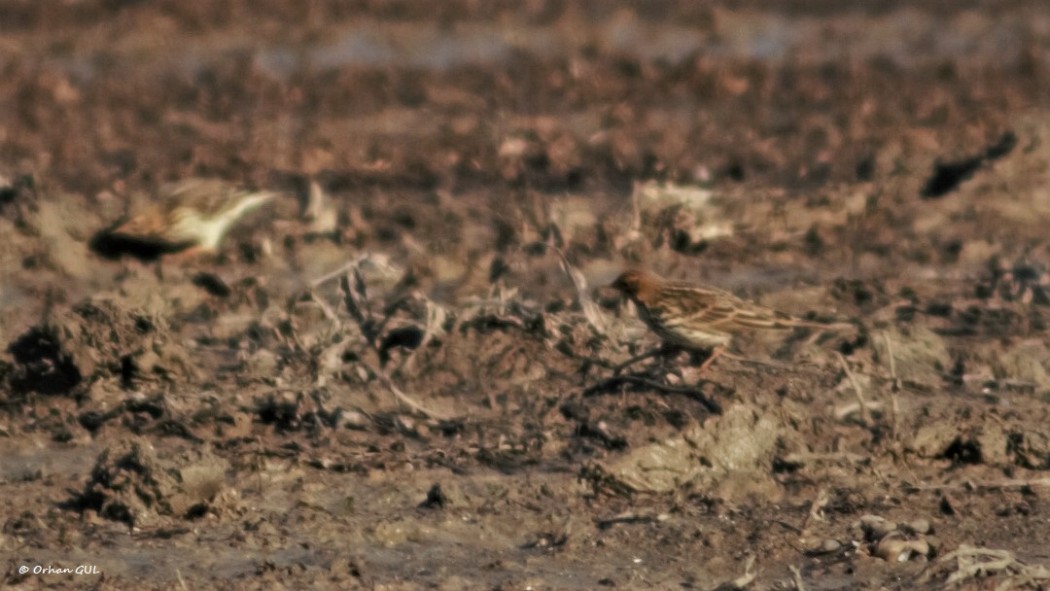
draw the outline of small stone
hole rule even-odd
[[[913,557],[928,557],[930,550],[929,544],[924,540],[906,540],[896,536],[887,536],[880,541],[876,546],[873,554],[878,557],[890,562],[907,562]]]
[[[930,533],[932,529],[930,522],[925,519],[919,518],[905,524],[903,526],[916,534],[923,535]]]
[[[339,416],[338,427],[356,430],[366,430],[370,422],[367,416],[359,411],[350,410],[339,412]]]
[[[820,556],[834,553],[839,551],[842,546],[837,540],[831,539],[822,539],[824,540],[814,541],[806,544],[805,553],[810,556]]]
[[[875,541],[880,540],[896,530],[896,526],[885,519],[876,515],[868,514],[861,517],[858,523],[859,527],[865,534],[867,541]]]

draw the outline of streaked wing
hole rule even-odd
[[[714,332],[732,333],[742,329],[770,329],[779,330],[788,329],[795,325],[791,316],[766,307],[747,302],[728,292],[692,286],[669,286],[665,292],[669,300],[666,305],[681,310],[682,322],[707,325]]]
[[[111,233],[139,237],[155,237],[162,236],[168,225],[165,221],[163,216],[151,213],[134,217],[110,230]]]
[[[223,181],[211,179],[192,178],[166,185],[160,190],[161,198],[167,209],[173,210],[181,206],[197,211],[206,216],[216,215],[236,201],[239,193],[248,193]]]
[[[109,235],[125,238],[139,243],[155,245],[170,248],[180,248],[198,243],[202,240],[197,228],[200,223],[200,216],[196,209],[182,205],[180,201],[166,199],[155,203],[145,211],[120,224],[108,231]]]
[[[134,217],[125,222],[118,225],[107,232],[111,236],[123,237],[137,242],[173,246],[193,242],[193,237],[181,235],[174,231],[170,215],[157,208],[154,209],[145,213]]]
[[[137,241],[176,244],[196,242],[196,236],[184,230],[183,226],[185,221],[191,225],[200,217],[197,211],[208,211],[212,208],[218,208],[223,200],[223,191],[230,191],[224,182],[204,179],[193,178],[166,184],[159,190],[157,199],[143,212],[109,230],[109,234],[126,237]]]

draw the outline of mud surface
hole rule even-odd
[[[1037,588],[1050,580],[1050,343],[1045,336],[1050,284],[1050,11],[1028,2],[793,2],[661,3],[556,2],[99,2],[5,2],[0,28],[0,493],[0,575],[8,588],[191,589],[726,589]],[[745,339],[702,374],[689,356],[644,361],[616,375],[613,366],[656,345],[632,311],[603,287],[633,262],[673,277],[707,282],[813,320],[851,322],[853,329]],[[193,174],[277,189],[283,196],[236,227],[215,255],[145,259],[98,249],[98,232],[146,204],[159,184]]]

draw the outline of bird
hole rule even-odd
[[[108,238],[152,247],[167,253],[183,251],[198,252],[215,252],[227,231],[244,215],[274,198],[276,193],[268,191],[253,191],[218,179],[190,178],[163,185],[159,190],[157,201],[143,212],[117,224],[105,232]]]
[[[672,347],[709,354],[700,369],[708,367],[724,350],[738,333],[754,330],[789,330],[797,328],[835,329],[853,326],[847,323],[826,324],[804,320],[774,309],[751,302],[726,291],[685,282],[670,281],[644,269],[634,268],[625,271],[610,285],[632,301],[640,318],[663,343]],[[648,354],[630,360],[628,364],[652,355]]]

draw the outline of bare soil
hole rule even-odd
[[[0,17],[0,484],[0,579],[7,588],[186,589],[831,589],[1044,588],[1050,580],[1050,349],[1045,316],[1050,302],[1050,9],[1028,2],[750,2],[228,2],[6,2]],[[702,374],[688,355],[646,361],[617,373],[613,366],[656,345],[632,311],[604,286],[629,264],[718,286],[802,317],[852,323],[853,329],[746,338]],[[215,255],[146,257],[99,247],[99,232],[146,203],[160,184],[194,174],[280,190],[283,197],[238,225]]]

